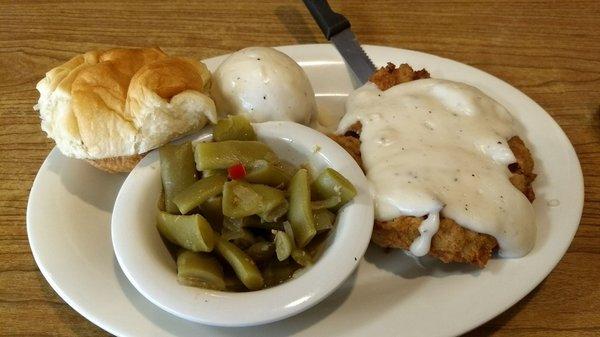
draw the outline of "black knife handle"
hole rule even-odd
[[[328,40],[334,35],[350,27],[350,23],[344,16],[333,11],[326,0],[303,0],[306,6],[322,31],[325,36]]]

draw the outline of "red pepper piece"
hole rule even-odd
[[[243,164],[240,163],[232,166],[227,169],[228,175],[229,178],[233,180],[239,180],[244,178],[246,174],[246,170]]]

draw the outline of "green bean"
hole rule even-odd
[[[251,246],[245,251],[256,263],[260,263],[265,262],[272,258],[275,251],[275,246],[273,243],[265,241],[260,241],[255,243]]]
[[[240,226],[232,225],[233,222],[240,219],[232,219],[225,217],[224,219],[223,226],[222,239],[229,241],[232,241],[240,248],[244,249],[249,247],[256,242],[256,239],[252,233],[248,230]]]
[[[225,170],[219,169],[216,169],[212,170],[206,170],[202,171],[202,178],[206,178],[219,174],[227,176],[227,171]]]
[[[224,183],[223,192],[223,214],[228,217],[235,218],[245,217],[256,214],[260,216],[264,221],[273,221],[284,214],[287,210],[288,204],[283,191],[265,185],[253,184],[235,180]]]
[[[248,216],[259,213],[261,210],[262,197],[253,189],[249,185],[249,184],[238,181],[231,181],[224,184],[223,193],[223,200],[222,211],[225,216],[233,218],[239,218]]]
[[[245,234],[242,232],[242,222],[244,218],[240,218],[236,219],[227,217],[223,217],[223,220],[221,233],[221,237],[226,240],[229,241],[240,238]]]
[[[285,197],[285,193],[281,190],[264,185],[252,184],[253,189],[262,196],[262,208],[258,215],[263,222],[274,222],[286,214],[289,208],[289,203]]]
[[[304,267],[309,266],[313,264],[311,257],[306,253],[306,251],[299,249],[294,249],[291,253],[292,258],[295,262]]]
[[[231,140],[219,142],[206,142],[198,143],[195,148],[194,155],[196,167],[199,171],[217,169],[226,169],[239,163],[247,165],[257,160],[277,161],[278,159],[274,152],[264,143],[256,141],[242,141]]]
[[[277,231],[275,234],[275,240],[274,238],[275,246],[275,250],[277,257],[278,261],[283,261],[289,257],[291,253],[293,248],[293,244],[291,239],[285,232],[281,231]]]
[[[196,252],[208,252],[212,251],[215,244],[215,234],[207,221],[200,214],[190,215],[172,215],[165,212],[159,212],[157,219],[157,227],[160,233],[169,241],[183,248]]]
[[[221,230],[224,217],[222,213],[222,196],[216,196],[210,198],[200,205],[200,211],[203,216],[207,219],[214,231],[219,232],[220,234]]]
[[[175,195],[172,200],[176,205],[181,213],[182,214],[186,214],[207,200],[211,197],[221,194],[224,184],[227,180],[226,176],[221,174],[217,174],[206,178],[200,179],[182,191]]]
[[[165,210],[170,213],[178,215],[179,211],[173,200],[175,195],[189,186],[196,181],[196,171],[194,165],[194,155],[190,142],[179,145],[168,144],[163,146],[159,149],[161,171],[161,175],[164,192],[165,204]]]
[[[227,232],[240,232],[244,225],[246,217],[242,218],[232,218],[224,216],[222,225],[222,229],[221,233],[223,234]]]
[[[305,246],[312,238],[316,233],[313,215],[310,202],[310,188],[308,178],[308,173],[306,169],[299,169],[296,174],[292,177],[288,190],[290,195],[289,198],[289,202],[288,221],[290,222],[294,235],[296,245],[301,248]]]
[[[291,177],[291,175],[282,168],[282,166],[277,163],[271,163],[265,160],[258,160],[248,165],[247,169],[247,173],[244,179],[251,183],[255,183],[278,187],[287,185]]]
[[[233,244],[220,238],[217,241],[216,248],[217,252],[230,264],[237,276],[248,289],[253,290],[261,289],[264,285],[264,280],[259,270],[250,257],[239,248]]]
[[[252,126],[246,117],[239,115],[231,115],[224,119],[219,120],[214,128],[213,135],[213,141],[237,140],[248,141],[253,141],[257,139],[256,135]]]
[[[312,186],[316,196],[320,199],[326,199],[330,197],[338,195],[341,199],[340,203],[331,209],[337,209],[339,208],[351,200],[356,194],[356,189],[349,181],[338,172],[331,168],[327,168],[317,177]]]
[[[341,199],[340,195],[334,195],[332,196],[327,198],[323,200],[313,201],[311,203],[311,207],[314,211],[324,209],[333,208],[340,204],[341,200]]]
[[[296,243],[295,238],[293,231],[292,226],[289,221],[284,221],[283,223],[283,227],[285,232],[290,238],[293,246],[295,247]]]
[[[315,229],[320,232],[331,229],[333,226],[336,216],[335,214],[326,209],[320,209],[314,211],[315,225]]]
[[[206,253],[195,253],[187,250],[180,253],[177,258],[177,276],[179,283],[185,285],[217,290],[225,290],[225,283],[222,268],[217,259]]]

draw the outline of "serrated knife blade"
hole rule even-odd
[[[342,15],[333,11],[330,7],[326,0],[303,0],[306,6],[327,39],[331,41],[339,52],[361,85],[367,82],[369,78],[376,69],[373,63],[360,45],[354,34],[351,30],[350,22]]]
[[[375,70],[375,66],[366,53],[362,48],[350,28],[348,28],[332,36],[330,40],[340,53],[354,74],[361,84],[366,83]]]

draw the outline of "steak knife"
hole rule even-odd
[[[351,24],[344,16],[332,10],[326,0],[303,0],[309,11],[327,39],[333,43],[336,48],[340,53],[362,86],[366,82],[376,69],[376,67],[362,48],[351,29]]]

